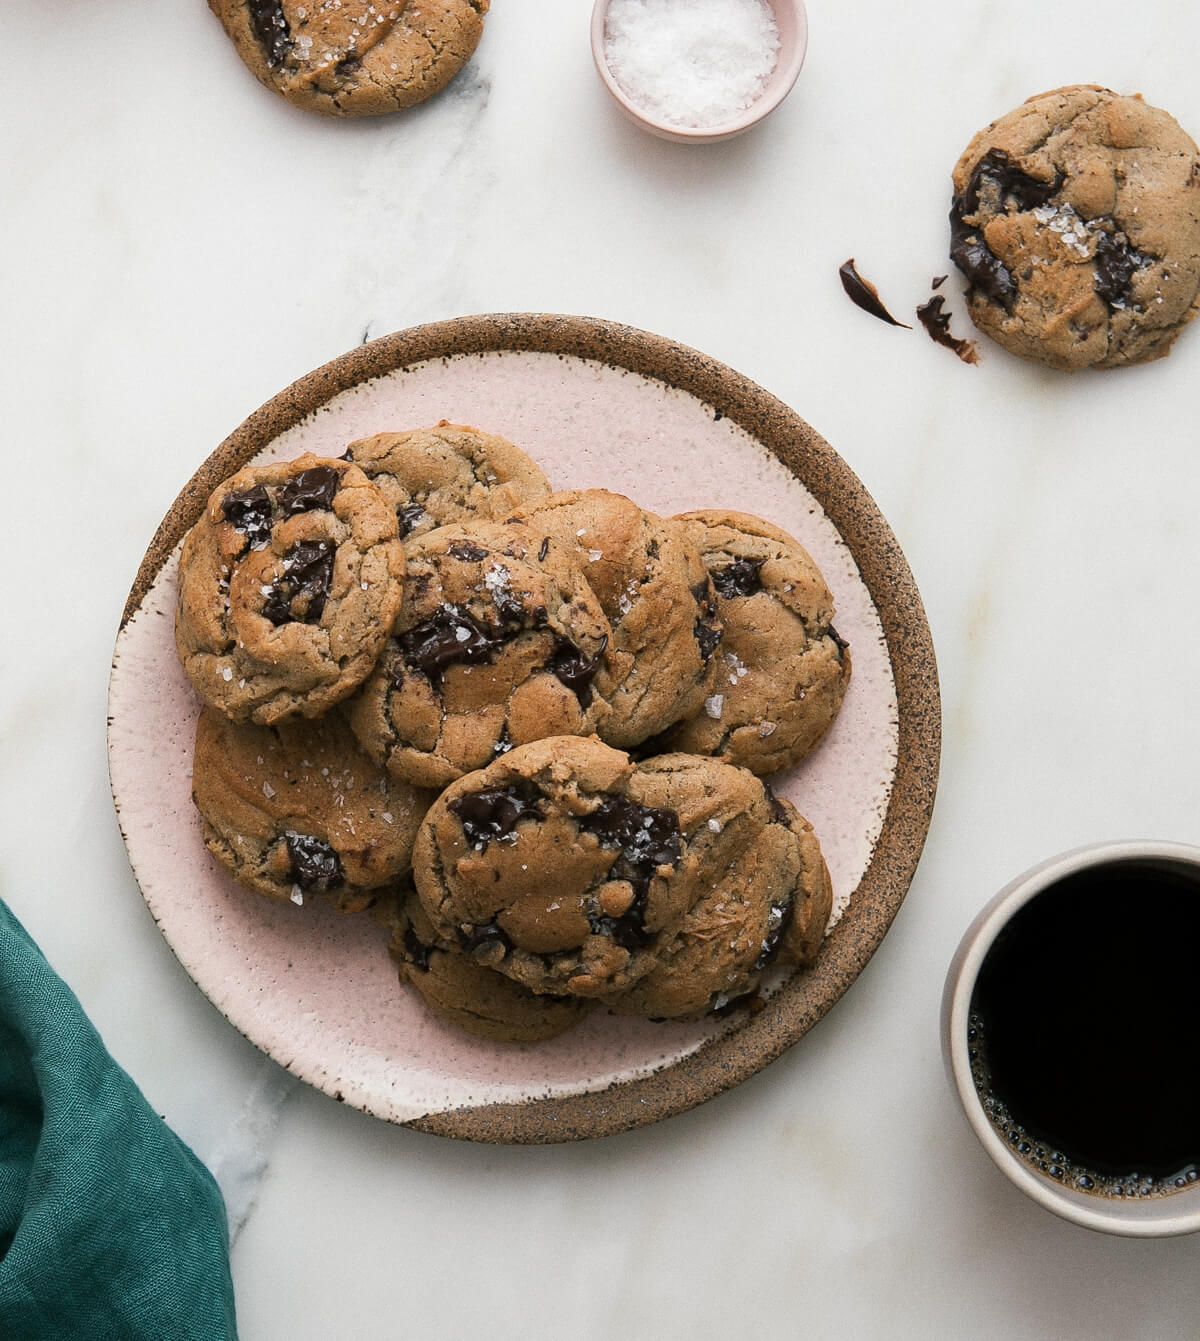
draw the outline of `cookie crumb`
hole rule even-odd
[[[935,295],[915,310],[922,325],[934,342],[950,349],[965,363],[975,365],[979,364],[979,356],[974,342],[951,335],[949,329],[950,313],[943,311],[945,300],[943,295]]]

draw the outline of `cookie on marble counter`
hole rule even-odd
[[[438,528],[410,543],[405,602],[373,673],[346,709],[353,728],[367,752],[395,776],[422,786],[440,787],[486,764],[512,746],[552,735],[592,733],[611,713],[613,676],[610,626],[571,549],[518,523],[482,522]]]
[[[339,712],[316,721],[296,719],[269,726],[230,722],[223,714],[206,708],[197,722],[193,768],[193,798],[201,816],[204,841],[210,852],[242,886],[268,897],[302,904],[309,895],[320,896],[344,912],[359,912],[373,904],[379,891],[410,872],[413,840],[433,796],[390,778],[364,755]]]
[[[583,999],[539,995],[476,961],[456,944],[440,939],[414,891],[408,890],[398,898],[390,923],[391,939],[388,949],[398,969],[401,982],[413,988],[435,1015],[475,1036],[508,1043],[534,1043],[555,1037],[577,1024],[591,1007]]]
[[[1200,308],[1200,155],[1194,142],[1167,112],[1098,86],[1078,85],[1035,96],[976,135],[954,168],[950,255],[968,281],[968,311],[977,327],[1012,353],[1063,370],[1119,367],[1162,357]]]
[[[202,701],[233,719],[270,723],[292,715],[318,716],[353,692],[371,671],[402,602],[405,557],[393,511],[363,473],[350,462],[305,456],[287,463],[245,468],[214,489],[204,514],[185,538],[180,563],[175,645],[186,675]]]
[[[731,1005],[755,993],[764,974],[775,964],[797,966],[813,962],[831,912],[832,892],[829,874],[811,826],[785,800],[774,798],[774,818],[744,847],[729,866],[687,912],[678,931],[659,948],[654,968],[622,995],[607,1003],[615,1013],[674,1019],[696,1018]]]
[[[438,936],[457,942],[478,961],[536,992],[604,1000],[628,989],[649,972],[702,892],[715,884],[746,845],[771,821],[773,812],[762,783],[747,772],[708,759],[676,754],[641,767],[595,738],[559,737],[523,746],[451,785],[430,808],[414,846],[414,883]]]
[[[524,515],[526,523],[578,548],[586,575],[613,627],[613,669],[617,682],[610,714],[598,732],[606,742],[621,748],[633,747],[700,709],[704,701],[721,632],[715,594],[696,547],[678,526],[643,510],[626,497],[603,490],[558,492]]]
[[[388,113],[422,102],[445,87],[471,57],[481,37],[488,0],[323,0],[208,0],[244,62],[260,82],[300,108],[330,116],[368,116]]]
[[[724,635],[716,656],[718,671],[702,710],[667,733],[657,748],[715,756],[764,776],[792,766],[808,755],[826,734],[841,706],[852,668],[849,650],[833,628],[833,600],[822,574],[802,546],[786,532],[752,515],[724,510],[703,510],[675,517],[699,551],[718,594]]]
[[[440,526],[474,520],[506,520],[521,508],[533,505],[551,493],[545,474],[523,451],[501,436],[443,420],[432,427],[396,433],[382,433],[350,443],[345,455],[366,473],[396,511],[401,537],[414,538]]]

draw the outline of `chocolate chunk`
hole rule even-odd
[[[778,956],[785,936],[794,918],[794,898],[790,895],[780,903],[772,903],[769,907],[767,933],[761,945],[760,953],[754,964],[754,969],[759,972],[769,966]]]
[[[550,544],[550,537],[546,535],[543,539],[538,552],[538,558],[539,562],[544,561],[548,552]]]
[[[279,0],[249,0],[248,11],[254,35],[266,51],[268,67],[274,68],[280,65],[291,50],[292,43],[289,25]]]
[[[294,546],[285,557],[283,563],[284,572],[268,591],[263,608],[263,615],[277,626],[289,622],[317,623],[325,607],[332,579],[335,552],[325,541],[303,541]]]
[[[977,214],[982,193],[997,193],[999,201],[1013,200],[1018,210],[1028,210],[1044,204],[1061,188],[1065,175],[1059,171],[1052,182],[1044,182],[1015,168],[1004,150],[990,150],[975,166],[963,193],[953,198],[950,215],[951,231],[950,256],[974,289],[1010,311],[1016,296],[1016,283],[1009,271],[987,246],[978,228],[966,222],[967,217]],[[918,308],[918,315],[929,331],[929,325]],[[934,335],[940,344],[948,342]]]
[[[933,277],[931,281],[931,288],[936,291],[945,282],[949,275],[944,274],[942,275]]]
[[[608,936],[625,949],[632,950],[645,947],[654,942],[655,934],[645,928],[645,915],[649,878],[633,881],[634,895],[628,909],[617,917],[600,914],[588,916],[589,928],[593,934]]]
[[[765,560],[740,559],[727,566],[712,573],[712,580],[721,598],[728,599],[747,596],[761,589],[760,572]]]
[[[426,514],[423,508],[416,503],[397,507],[397,518],[400,537],[405,538]]]
[[[288,480],[279,488],[275,503],[286,517],[312,510],[328,510],[332,508],[333,500],[341,481],[340,473],[332,467],[315,467],[301,472]]]
[[[790,815],[769,783],[764,781],[762,785],[771,809],[774,821],[785,825],[789,824]]]
[[[292,875],[296,884],[304,891],[328,891],[338,887],[345,881],[338,853],[327,843],[313,836],[285,830],[284,838]]]
[[[638,873],[649,877],[660,865],[674,866],[680,856],[681,838],[678,816],[673,810],[649,808],[619,796],[607,796],[592,813],[579,819],[580,829],[597,837],[602,847],[620,849],[623,860]]]
[[[261,547],[270,539],[273,509],[270,497],[264,485],[260,484],[241,492],[227,494],[222,502],[222,515],[238,531],[244,534],[251,547]]]
[[[467,540],[451,542],[447,547],[447,552],[455,558],[465,562],[477,562],[487,557],[487,550],[476,545]]]
[[[702,659],[706,663],[710,660],[723,635],[723,629],[715,628],[701,621],[697,621],[694,627],[694,636],[698,644]]]
[[[852,257],[839,268],[839,275],[845,292],[858,307],[888,324],[910,329],[905,323],[900,322],[891,315],[880,299],[875,285],[861,276],[857,270]]]
[[[949,331],[950,314],[943,311],[945,299],[943,295],[935,295],[915,310],[923,327],[934,341],[952,350],[964,362],[970,364],[978,364],[979,358],[974,342],[953,336]]]
[[[396,641],[405,666],[422,673],[432,680],[437,680],[448,666],[458,663],[477,663],[487,661],[493,653],[523,629],[509,611],[507,623],[494,627],[485,626],[460,607],[446,605],[437,611],[432,617],[397,637]],[[397,687],[402,683],[404,666],[396,666],[393,681]],[[515,612],[523,614],[514,601]]]
[[[493,839],[502,841],[515,837],[515,825],[523,816],[540,820],[539,793],[531,787],[514,786],[495,788],[464,796],[450,803],[449,808],[461,821],[466,839],[474,847],[484,850]]]
[[[550,660],[547,664],[547,669],[576,694],[581,707],[587,710],[593,699],[591,683],[598,670],[608,643],[608,635],[603,635],[599,648],[594,656],[589,657],[567,639],[558,637]]]
[[[1123,234],[1112,234],[1102,231],[1097,237],[1095,253],[1095,291],[1110,308],[1122,306],[1131,298],[1132,279],[1135,272],[1151,263],[1151,258],[1132,248]]]
[[[411,927],[406,925],[402,939],[406,957],[409,963],[423,971],[428,971],[430,966],[430,958],[433,948],[423,943]]]

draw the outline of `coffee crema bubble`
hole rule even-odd
[[[1040,891],[1013,916],[988,951],[974,987],[968,1023],[968,1051],[974,1084],[987,1117],[1012,1151],[1039,1174],[1066,1187],[1096,1196],[1121,1199],[1171,1195],[1200,1181],[1200,1107],[1190,1066],[1190,1042],[1200,1024],[1200,980],[1192,962],[1200,937],[1200,881],[1167,864],[1127,860],[1087,868]]]

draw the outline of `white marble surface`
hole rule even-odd
[[[1073,6],[813,1],[809,60],[792,96],[766,126],[728,145],[684,148],[643,137],[607,103],[587,50],[590,0],[495,0],[478,57],[449,91],[420,111],[369,124],[330,124],[294,111],[254,84],[204,4],[77,0],[57,11],[0,0],[10,67],[2,97],[3,394],[8,570],[0,670],[0,890],[83,1001],[114,1053],[223,1182],[237,1231],[232,1260],[244,1338],[736,1336],[1194,1338],[1200,1322],[1197,1240],[1131,1243],[1062,1225],[1004,1183],[966,1129],[941,1072],[936,1014],[944,967],[973,912],[1008,878],[1049,853],[1094,838],[1150,835],[1198,841],[1193,760],[1200,754],[1200,614],[1189,588],[1200,559],[1195,409],[1200,330],[1187,331],[1171,359],[1143,368],[1070,379],[1019,364],[992,347],[969,369],[923,336],[874,323],[841,294],[836,267],[852,253],[894,309],[910,311],[944,270],[949,168],[973,131],[1029,94],[1084,80],[1144,94],[1200,134],[1200,11],[1181,0],[1133,11],[1116,0]],[[382,1125],[294,1082],[228,1027],[180,970],[148,917],[127,866],[108,794],[104,726],[109,655],[125,594],[154,527],[200,460],[263,399],[363,338],[431,319],[505,309],[606,316],[670,336],[733,365],[793,405],[841,451],[890,519],[922,588],[939,655],[946,718],[941,793],[923,863],[896,926],[847,998],[791,1052],[741,1089],[661,1126],[592,1144],[542,1149],[473,1148]],[[945,286],[964,333],[957,280]]]

